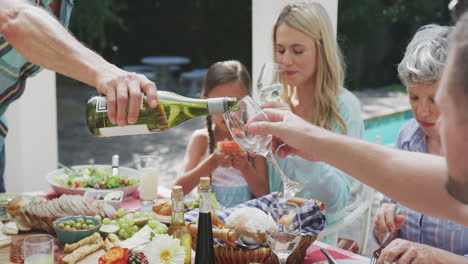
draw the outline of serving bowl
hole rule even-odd
[[[65,175],[65,169],[62,168],[52,171],[46,175],[46,179],[56,193],[62,194],[83,195],[85,191],[89,190],[93,190],[93,188],[73,188],[65,186],[58,184],[54,181],[55,177]],[[120,166],[119,169],[121,175],[138,180],[136,184],[119,188],[105,189],[108,190],[117,191],[121,191],[124,193],[124,197],[130,196],[133,192],[137,190],[139,186],[140,172],[137,170],[128,167]],[[102,167],[111,170],[112,167],[109,165],[79,165],[77,166],[72,166],[71,169],[85,169],[91,167]]]
[[[93,217],[85,216],[67,216],[54,221],[53,226],[56,234],[61,244],[72,244],[77,242],[82,239],[91,235],[98,231],[101,226],[101,224],[99,220]],[[86,220],[90,220],[94,223],[94,227],[89,229],[81,230],[68,230],[59,227],[59,224],[63,222],[72,220],[76,222],[78,218],[82,218],[86,223]]]

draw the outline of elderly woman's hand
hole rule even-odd
[[[98,74],[96,84],[97,82],[96,88],[99,93],[106,95],[107,99],[107,108],[109,120],[114,123],[124,126],[127,122],[131,124],[135,123],[138,118],[143,94],[142,93],[146,94],[149,106],[153,108],[157,106],[157,91],[155,83],[149,80],[145,76],[138,74],[124,71],[114,66],[111,66]]]
[[[397,204],[385,203],[377,210],[374,221],[374,232],[376,236],[380,243],[382,243],[382,240],[387,230],[394,232],[401,229],[405,221],[404,216],[399,215],[394,219],[394,212]]]
[[[431,263],[440,263],[434,260],[434,256],[443,257],[440,255],[451,254],[453,253],[445,251],[445,254],[440,254],[443,250],[439,250],[430,246],[401,239],[396,239],[389,244],[382,252],[378,260],[377,264],[398,263],[412,263],[416,264]],[[452,263],[450,262],[440,262],[443,263]]]

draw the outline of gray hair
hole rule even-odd
[[[399,78],[407,88],[408,87],[417,83],[428,83],[432,84],[438,81],[441,77],[444,69],[448,54],[448,46],[450,33],[453,31],[453,27],[449,26],[441,26],[433,24],[421,27],[417,32],[407,47],[404,57],[398,66],[398,72]]]

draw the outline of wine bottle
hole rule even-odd
[[[185,248],[185,255],[184,264],[191,264],[191,257],[192,247],[191,249],[192,241],[192,237],[190,232],[185,224],[184,217],[184,196],[183,191],[181,186],[174,186],[172,189],[171,198],[172,216],[172,220],[170,225],[168,229],[168,234],[180,240],[180,245]]]
[[[215,264],[213,239],[212,228],[211,214],[210,177],[201,177],[200,180],[200,184],[198,188],[199,196],[200,196],[199,203],[199,212],[198,223],[197,240],[195,262],[195,264]]]
[[[101,95],[92,97],[88,100],[86,113],[87,117],[87,124],[90,131],[93,135],[100,137],[105,137],[129,135],[144,134],[161,132],[174,127],[187,120],[212,114],[222,114],[236,105],[237,99],[228,97],[222,98],[196,99],[185,97],[171,92],[163,91],[157,91],[158,97],[158,106],[154,108],[149,107],[146,96],[143,96],[139,116],[135,124],[128,124],[124,127],[121,127],[117,124],[112,124],[108,118],[106,97]]]

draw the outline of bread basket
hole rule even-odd
[[[275,253],[268,247],[263,247],[255,249],[246,249],[238,247],[234,244],[238,237],[236,231],[232,229],[224,228],[221,229],[213,227],[213,237],[224,242],[227,246],[215,245],[214,249],[215,255],[216,263],[237,264],[247,264],[252,262],[257,263],[279,263]],[[316,239],[318,235],[303,235],[298,246],[288,258],[287,263],[289,264],[302,263],[304,259],[306,252],[309,247]],[[294,197],[288,201],[300,205],[311,201],[317,203],[321,210],[324,211],[324,206],[322,202],[314,200],[308,200]],[[193,239],[192,246],[194,250],[196,249],[197,233],[197,225],[193,223],[187,223],[188,229],[190,230]]]

